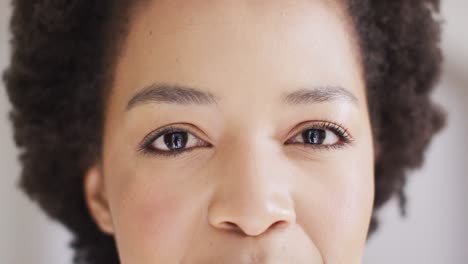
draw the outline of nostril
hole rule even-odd
[[[224,229],[231,230],[236,229],[240,229],[238,225],[232,222],[228,221],[224,221],[221,223],[221,227]]]
[[[242,228],[242,227],[235,223],[230,221],[224,221],[219,223],[218,227],[224,230],[248,235],[250,234],[257,233],[257,231],[251,232],[247,230]],[[288,221],[282,220],[272,223],[268,228],[258,233],[262,233],[268,230],[283,229],[287,227],[288,225]]]
[[[229,231],[231,231],[235,233],[244,234],[244,232],[241,227],[239,227],[236,223],[228,221],[224,221],[220,223],[219,227],[224,230]]]
[[[288,222],[284,220],[280,220],[282,221],[278,221],[274,223],[270,226],[270,229],[280,229],[284,228],[288,226]]]
[[[265,196],[253,197],[258,199],[247,203],[242,199],[233,201],[237,203],[227,203],[225,199],[217,198],[216,203],[210,204],[208,209],[207,220],[212,227],[220,231],[236,233],[247,236],[257,236],[263,233],[277,230],[281,232],[291,226],[296,220],[293,203],[286,200],[281,197],[263,195]]]

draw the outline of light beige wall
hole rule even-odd
[[[447,20],[445,28],[443,48],[446,55],[446,62],[443,80],[434,97],[436,101],[444,105],[451,115],[448,129],[438,136],[432,145],[428,153],[425,167],[412,175],[408,186],[409,204],[407,220],[400,220],[395,200],[382,211],[382,228],[370,241],[366,252],[365,263],[391,264],[396,263],[411,264],[415,263],[436,264],[444,263],[457,264],[467,263],[468,257],[468,72],[468,36],[467,32],[468,18],[465,13],[468,9],[468,2],[463,0],[450,0],[444,2],[443,11]],[[3,84],[0,84],[0,204],[1,211],[0,222],[0,263],[23,264],[31,263],[40,264],[57,264],[70,263],[70,252],[66,247],[69,236],[61,226],[51,222],[21,193],[16,190],[19,169],[11,131],[6,114],[10,106],[7,101]],[[10,11],[7,0],[1,0],[0,5],[0,69],[4,70],[9,56],[7,44],[7,23]]]

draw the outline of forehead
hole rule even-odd
[[[124,48],[117,65],[115,92],[120,105],[125,105],[132,96],[154,82],[174,83],[195,87],[203,87],[207,92],[245,100],[245,93],[253,100],[262,99],[299,87],[322,86],[332,86],[343,87],[359,97],[363,97],[360,69],[352,36],[342,8],[335,1],[256,1],[252,0],[224,1],[146,1],[133,13],[129,34],[126,38]]]

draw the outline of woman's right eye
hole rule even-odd
[[[200,139],[188,131],[184,129],[172,128],[167,128],[162,131],[153,133],[154,135],[149,135],[147,140],[146,138],[141,149],[145,154],[154,154],[168,156],[175,156],[182,153],[193,149],[197,147],[206,147],[211,145]]]
[[[178,132],[173,132],[161,135],[151,144],[152,148],[162,151],[170,151],[183,149],[197,146],[198,139],[193,135],[189,133],[184,131]]]

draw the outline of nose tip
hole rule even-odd
[[[274,223],[270,226],[265,229],[265,227],[257,225],[257,226],[250,225],[246,225],[240,226],[237,224],[232,222],[226,221],[219,224],[219,228],[229,231],[230,231],[253,237],[258,236],[270,229],[278,229],[287,225],[288,224],[284,221],[278,221]]]
[[[245,224],[240,224],[228,221],[223,221],[216,225],[219,228],[227,231],[231,231],[237,233],[242,234],[246,236],[250,236],[255,237],[267,232],[269,230],[285,228],[290,223],[284,220],[280,220],[275,222],[268,226],[253,223]]]
[[[223,207],[211,208],[209,219],[211,225],[216,228],[222,230],[240,234],[247,236],[258,236],[269,231],[286,228],[296,221],[296,216],[294,211],[288,203],[283,206],[278,203],[266,205],[264,206],[253,203],[249,203],[240,210],[230,207]]]

